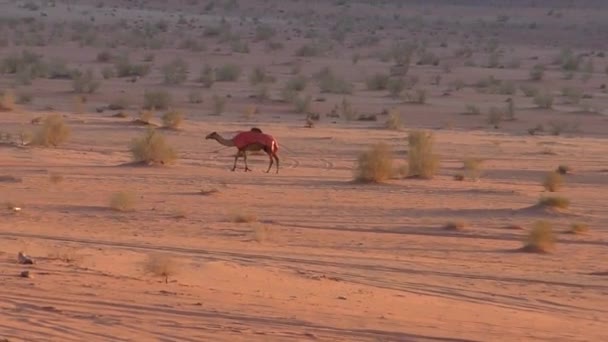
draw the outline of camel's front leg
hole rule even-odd
[[[246,151],[243,151],[243,155],[245,166],[245,172],[250,171],[252,170],[248,168],[247,159],[247,155]]]
[[[273,163],[273,158],[271,154],[267,154],[269,155],[269,165],[267,170],[266,173],[269,173],[270,169],[271,170]]]

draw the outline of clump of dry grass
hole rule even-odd
[[[49,176],[49,182],[53,184],[58,184],[62,182],[63,182],[64,178],[63,175],[56,173],[50,173]]]
[[[475,180],[479,179],[482,173],[483,169],[483,160],[478,158],[466,158],[463,162],[464,176],[469,178]]]
[[[231,213],[230,217],[232,222],[237,223],[248,223],[255,222],[259,219],[255,213],[244,210],[235,210]]]
[[[563,185],[564,181],[562,176],[559,172],[555,171],[551,171],[546,175],[544,180],[542,184],[545,189],[550,192],[555,192],[559,190]]]
[[[571,223],[569,230],[566,232],[570,234],[575,234],[579,235],[581,234],[585,234],[589,231],[589,227],[587,224],[581,223],[573,223],[572,225]]]
[[[124,212],[133,211],[135,206],[136,199],[136,195],[134,193],[125,191],[121,191],[111,195],[109,202],[110,208],[116,211]]]
[[[393,155],[389,146],[385,144],[382,143],[371,146],[369,150],[360,153],[357,160],[355,168],[355,180],[359,182],[368,183],[379,183],[387,180],[393,175]]]
[[[269,227],[262,225],[256,225],[253,230],[253,238],[256,242],[261,243],[262,243],[266,242],[269,238],[271,231]]]
[[[69,138],[71,131],[69,127],[65,124],[61,115],[57,114],[53,114],[44,118],[41,125],[34,135],[31,144],[39,146],[57,146],[65,141]]]
[[[132,140],[130,147],[130,152],[132,153],[133,161],[137,163],[155,164],[159,163],[164,165],[173,163],[177,158],[177,153],[166,141],[163,135],[154,129],[148,129],[144,135],[138,138]]]
[[[444,228],[445,230],[456,231],[462,231],[466,229],[469,225],[464,221],[451,221],[447,223]]]
[[[155,91],[144,91],[144,101],[143,108],[150,110],[165,110],[169,108],[172,103],[172,99],[171,95],[168,91],[162,90]]]
[[[552,226],[549,222],[545,221],[536,222],[524,241],[523,251],[537,253],[547,253],[552,251],[555,247],[556,240],[555,235],[553,231]]]
[[[551,196],[549,197],[543,197],[539,200],[538,205],[542,207],[555,208],[562,209],[566,209],[570,206],[570,202],[567,198],[555,196]]]
[[[557,172],[562,175],[571,173],[572,172],[572,168],[570,166],[566,165],[559,165],[555,172]]]
[[[439,157],[434,154],[434,137],[431,132],[421,131],[411,131],[408,137],[409,148],[408,155],[408,177],[417,177],[425,179],[431,179],[435,174],[439,165]]]
[[[403,126],[400,113],[396,110],[390,110],[389,115],[385,125],[387,129],[396,130],[401,130]]]
[[[0,111],[13,111],[16,107],[15,102],[16,102],[14,93],[10,90],[5,90],[4,92],[0,93]]]
[[[177,274],[179,270],[179,266],[174,259],[167,255],[161,254],[149,254],[144,264],[144,270],[146,273],[150,273],[156,276],[163,277],[165,282],[168,283],[168,278]]]
[[[175,110],[171,110],[171,111],[166,112],[162,117],[163,126],[167,128],[174,129],[178,129],[181,124],[183,120],[183,114],[179,111]]]

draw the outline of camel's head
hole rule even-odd
[[[205,139],[215,139],[217,136],[218,135],[217,132],[213,132],[209,134],[208,134]]]

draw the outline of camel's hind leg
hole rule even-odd
[[[269,157],[269,165],[267,170],[266,173],[269,173],[270,169],[271,170],[273,163],[273,159],[272,154],[267,152],[267,153]]]
[[[246,151],[243,151],[243,155],[245,166],[245,172],[250,171],[252,170],[248,168],[247,159],[247,155]]]
[[[239,150],[236,154],[235,156],[234,163],[232,170],[233,171],[235,171],[236,170],[237,162],[238,159],[242,152],[242,151]]]
[[[274,154],[272,155],[276,161],[276,174],[280,173],[279,172],[279,158],[277,154]]]

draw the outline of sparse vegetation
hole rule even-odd
[[[355,181],[365,183],[378,183],[383,182],[391,178],[393,174],[393,155],[389,146],[381,143],[381,144],[372,145],[370,149],[359,154],[356,162],[355,171]]]
[[[401,116],[398,110],[394,109],[390,111],[389,110],[388,120],[387,118],[386,125],[385,123],[386,128],[394,130],[401,130],[403,126],[401,118]]]
[[[569,229],[567,232],[567,233],[579,235],[588,233],[589,231],[589,227],[587,224],[583,223],[574,223],[572,224],[571,224]]]
[[[180,111],[174,110],[173,110],[166,112],[162,117],[163,127],[174,129],[178,129],[181,124],[183,120],[183,115]]]
[[[542,184],[545,189],[546,190],[550,192],[555,192],[559,190],[563,185],[564,181],[563,178],[560,173],[555,171],[551,171],[546,175],[544,180]]]
[[[42,124],[34,134],[31,144],[38,146],[53,146],[55,147],[65,142],[69,138],[71,131],[68,125],[64,123],[62,115],[57,114],[52,114],[42,119]]]
[[[562,164],[564,165],[559,165],[555,172],[557,172],[562,175],[568,174],[572,172],[572,168],[570,166],[566,165]]]
[[[218,95],[213,95],[212,98],[212,115],[220,115],[224,112],[226,104],[226,98]]]
[[[162,164],[164,165],[173,163],[177,158],[177,153],[166,141],[163,135],[155,130],[150,128],[140,137],[132,140],[130,147],[130,152],[132,153],[133,161],[137,163],[154,164]]]
[[[483,160],[478,158],[466,158],[463,162],[464,176],[471,179],[475,180],[479,179],[482,173],[483,169]]]
[[[152,274],[159,277],[163,277],[166,284],[168,283],[169,277],[177,275],[179,269],[178,265],[173,258],[167,255],[161,254],[152,254],[148,255],[147,259],[144,264],[144,269],[145,273]]]
[[[237,81],[241,73],[241,69],[237,64],[226,64],[215,70],[215,81],[220,82],[233,82]]]
[[[230,217],[232,222],[237,223],[250,223],[258,221],[257,215],[255,213],[248,211],[238,209],[240,210],[235,210],[231,213]]]
[[[561,209],[566,209],[570,206],[570,202],[567,198],[563,197],[554,196],[550,196],[548,197],[543,197],[539,200],[538,204],[542,207],[554,208]]]
[[[461,231],[465,230],[468,226],[467,222],[463,221],[450,221],[445,225],[444,229],[451,231]]]
[[[172,103],[172,99],[171,95],[168,91],[162,90],[156,90],[152,91],[144,91],[144,103],[143,108],[149,110],[166,110],[170,107]]]
[[[135,207],[136,197],[134,193],[126,191],[120,191],[112,194],[109,201],[109,205],[111,209],[116,211],[125,212],[133,211]]]
[[[537,221],[531,230],[525,238],[524,243],[523,250],[527,252],[540,253],[547,253],[553,251],[555,247],[556,240],[551,223],[544,221]]]
[[[432,132],[416,130],[409,133],[408,140],[409,147],[408,156],[408,177],[416,177],[425,179],[429,179],[433,178],[439,166],[439,157],[434,154],[434,136]]]

